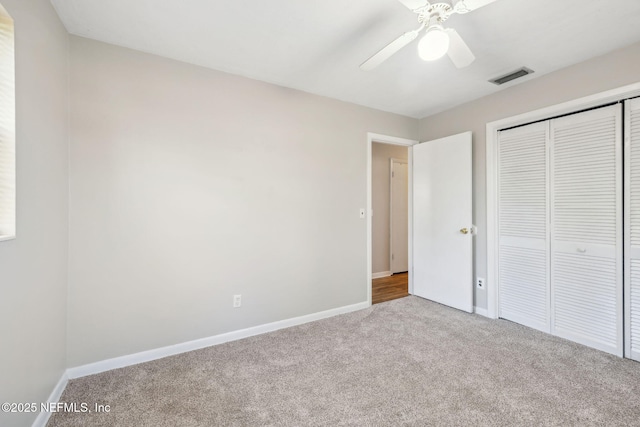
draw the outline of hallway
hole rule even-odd
[[[390,276],[372,280],[372,304],[375,304],[401,298],[408,296],[408,272],[403,273],[397,273]]]

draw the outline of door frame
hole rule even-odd
[[[394,164],[407,164],[407,178],[409,182],[409,165],[408,160],[399,159],[395,158],[390,158],[389,161],[390,165],[389,182],[390,187],[389,196],[389,263],[391,274],[393,274],[393,232],[393,209],[394,205],[393,200],[393,168]],[[407,214],[410,215],[408,210],[411,202],[408,198]],[[409,259],[409,252],[408,257]]]
[[[413,153],[411,147],[419,143],[420,141],[397,137],[368,132],[366,141],[367,147],[367,173],[366,177],[367,183],[366,207],[367,257],[366,275],[367,303],[371,307],[372,297],[372,196],[372,146],[373,142],[402,146],[408,147],[408,176],[409,192],[408,196],[409,200],[408,211],[409,216],[408,221],[409,242],[408,255],[409,262],[408,281],[408,290],[411,295],[413,292],[413,263],[412,254],[413,244],[412,233],[413,229],[412,206],[412,157]]]
[[[486,285],[487,299],[487,317],[497,319],[499,311],[499,271],[498,258],[499,248],[498,229],[499,225],[498,210],[498,160],[497,143],[499,130],[548,119],[565,114],[569,114],[615,102],[628,98],[640,96],[640,83],[633,84],[532,111],[491,122],[486,124],[486,187],[487,249],[487,281]]]

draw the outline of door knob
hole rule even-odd
[[[460,228],[460,233],[464,234],[468,234],[469,232],[468,228],[462,228],[461,230]]]

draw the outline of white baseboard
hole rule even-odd
[[[293,318],[270,323],[200,339],[164,347],[115,358],[67,369],[66,375],[68,379],[73,379],[150,361],[199,349],[270,332],[334,316],[364,309],[371,306],[367,301],[351,305]]]
[[[67,369],[63,374],[50,395],[47,402],[58,402],[69,380],[141,363],[211,346],[270,332],[334,316],[364,309],[371,306],[367,301],[355,304],[275,322],[192,341],[142,352],[130,355],[114,358],[94,363]],[[51,412],[40,412],[31,427],[45,427],[50,418]]]
[[[488,314],[488,310],[483,308],[475,307],[474,308],[474,313],[486,317],[490,317]]]
[[[374,273],[372,275],[372,279],[382,278],[384,277],[388,277],[392,275],[392,272],[390,271],[382,271],[384,272],[380,272]]]
[[[46,402],[55,403],[59,402],[61,396],[68,382],[69,378],[66,371],[65,371],[56,385],[53,390]],[[51,413],[46,411],[41,411],[37,417],[31,427],[45,427],[50,417]]]

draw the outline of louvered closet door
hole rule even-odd
[[[608,352],[622,356],[622,189],[621,105],[616,105],[552,120],[550,126],[551,162],[551,322],[553,334]]]
[[[625,217],[625,232],[624,236],[625,244],[625,343],[625,356],[640,361],[640,99],[625,102]]]
[[[548,123],[538,123],[500,132],[498,136],[499,166],[499,317],[547,332],[550,332],[549,313],[549,297],[548,216],[548,177],[547,158]]]

